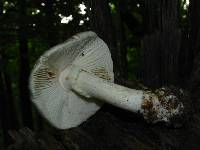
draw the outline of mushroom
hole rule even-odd
[[[43,54],[39,59],[33,69],[30,78],[30,88],[32,95],[32,100],[44,117],[54,126],[60,129],[65,129],[77,126],[88,119],[92,115],[106,102],[126,110],[142,114],[145,119],[154,123],[160,121],[168,122],[172,117],[182,113],[183,109],[183,104],[179,102],[177,97],[171,93],[166,94],[164,87],[154,92],[147,90],[140,90],[130,89],[114,83],[113,64],[109,50],[105,42],[101,39],[92,31],[87,31],[75,35],[67,41],[52,48]]]

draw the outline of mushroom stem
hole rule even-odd
[[[87,98],[93,98],[98,99],[113,105],[132,112],[138,112],[142,114],[145,119],[149,121],[154,123],[160,121],[169,122],[171,118],[182,113],[183,108],[183,104],[179,101],[177,97],[171,93],[166,94],[164,88],[156,91],[156,92],[147,91],[131,89],[110,82],[106,80],[100,78],[76,66],[72,65],[72,66],[67,68],[61,75],[62,79],[64,76],[66,81],[67,80],[70,85],[63,85],[63,87],[68,86],[74,91],[78,94]]]

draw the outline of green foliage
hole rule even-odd
[[[182,26],[185,26],[187,24],[188,20],[188,14],[189,4],[189,0],[179,0],[179,5],[178,10],[179,8],[180,23],[181,21],[180,25]]]
[[[135,80],[136,78],[136,74],[135,74],[138,70],[139,65],[140,53],[140,48],[132,47],[128,47],[127,49],[127,53],[128,69],[128,78],[131,80]]]
[[[109,2],[109,5],[111,13],[113,14],[117,12],[116,7],[114,3]]]

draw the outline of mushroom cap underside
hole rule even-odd
[[[104,41],[99,38],[94,32],[86,31],[75,35],[71,38],[65,42],[54,47],[44,53],[39,59],[34,67],[30,77],[30,88],[32,95],[32,100],[35,104],[44,117],[54,126],[61,129],[64,129],[76,126],[86,120],[92,115],[101,107],[102,103],[98,103],[92,100],[87,99],[78,95],[69,89],[63,88],[60,84],[59,79],[60,75],[68,66],[73,65],[79,66],[82,69],[108,81],[113,82],[114,78],[113,71],[113,64],[109,50],[107,46]]]

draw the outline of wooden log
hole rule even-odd
[[[199,149],[200,145],[198,144],[197,137],[200,137],[200,118],[198,114],[193,115],[192,119],[188,118],[186,114],[182,117],[188,119],[183,121],[185,122],[175,121],[173,125],[167,126],[161,123],[155,124],[149,124],[143,120],[141,116],[134,114],[109,105],[105,105],[104,107],[93,116],[79,126],[78,127],[65,130],[59,130],[53,129],[51,133],[44,132],[40,133],[35,133],[27,128],[21,129],[18,131],[11,131],[9,132],[15,143],[9,146],[8,150],[37,150],[69,150],[109,150],[113,149],[120,150],[142,150],[140,149],[148,150],[152,150],[159,149],[163,150],[167,149],[171,150],[174,149],[178,149],[183,150],[192,146],[193,149]],[[189,97],[186,93],[183,100],[187,102]],[[186,142],[190,140],[190,143]]]

